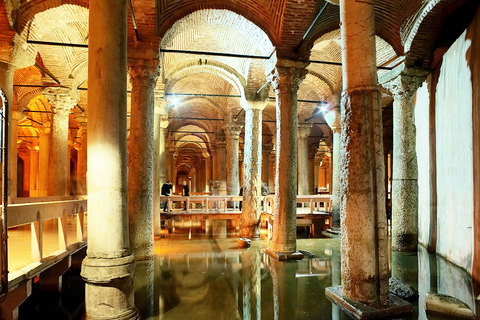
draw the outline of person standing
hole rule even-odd
[[[189,187],[186,181],[183,182],[182,196],[189,196]],[[184,209],[186,212],[187,208],[187,202],[185,199],[184,205]]]
[[[172,188],[172,184],[170,180],[169,180],[164,184],[162,186],[161,191],[161,195],[166,196],[170,196],[170,193]],[[166,212],[167,210],[168,201],[165,201],[163,211]]]

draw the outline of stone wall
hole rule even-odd
[[[435,96],[435,129],[437,221],[436,249],[438,254],[471,273],[474,251],[474,169],[478,171],[478,159],[474,159],[474,128],[471,113],[475,114],[473,105],[478,105],[478,90],[473,83],[471,67],[480,63],[480,57],[471,53],[476,37],[469,38],[466,34],[480,30],[470,30],[479,26],[480,15],[478,13],[474,21],[447,51],[433,73],[438,75],[438,82],[435,87],[424,85],[417,91],[416,104],[417,150],[419,174],[419,242],[425,246],[428,242],[430,221],[430,189],[432,185],[429,179],[432,164],[429,155],[429,117],[430,97]],[[430,84],[435,83],[430,76]]]

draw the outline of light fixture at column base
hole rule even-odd
[[[378,306],[371,306],[348,298],[343,296],[342,286],[336,286],[334,287],[329,287],[325,288],[325,294],[330,301],[336,304],[339,308],[350,316],[359,319],[394,318],[410,314],[412,310],[411,304],[392,294],[388,294],[388,300],[386,305]]]
[[[298,252],[285,253],[283,252],[276,252],[269,249],[265,249],[265,252],[272,257],[276,259],[281,261],[286,260],[300,260],[304,257],[302,253]]]

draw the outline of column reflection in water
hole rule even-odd
[[[404,283],[413,287],[418,291],[418,263],[417,252],[407,252],[397,251],[391,250],[391,277],[401,280]],[[419,310],[418,306],[421,305],[422,306],[425,304],[418,304],[412,303],[412,313],[415,319],[418,317]]]
[[[242,266],[243,288],[243,320],[261,320],[261,257],[259,249],[252,249],[242,252]]]
[[[274,320],[288,320],[296,318],[295,312],[296,312],[297,291],[296,270],[297,265],[295,261],[281,261],[271,258],[270,261],[270,272],[272,277],[273,285],[274,313]]]
[[[331,263],[332,261],[331,270],[332,282],[332,286],[336,286],[341,285],[341,258],[339,250],[332,250]],[[336,304],[332,303],[332,320],[339,320],[344,318],[343,313],[341,313],[339,308]]]
[[[136,261],[136,267],[134,281],[134,300],[142,319],[153,319],[155,312],[154,308],[155,294],[154,285],[155,281],[154,274],[154,260],[152,259],[141,261]]]

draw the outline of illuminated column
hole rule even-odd
[[[49,100],[51,106],[52,116],[51,121],[50,144],[49,152],[48,189],[47,196],[63,196],[66,194],[68,167],[68,137],[69,115],[71,109],[74,108],[79,98],[78,93],[73,90],[62,88],[46,88],[42,94]]]
[[[226,147],[226,138],[224,132],[219,132],[216,137],[217,153],[216,165],[215,167],[217,171],[218,185],[218,195],[226,195],[227,193],[226,160],[226,156],[227,152]]]
[[[205,160],[205,192],[211,192],[211,184],[212,180],[211,171],[211,158],[207,151],[203,151],[203,156]]]
[[[332,175],[332,185],[331,189],[332,199],[332,230],[336,231],[340,231],[340,161],[340,149],[341,127],[340,107],[336,107],[324,113],[324,117],[326,121],[332,130],[333,134],[333,144]]]
[[[417,90],[425,80],[428,72],[420,69],[411,68],[403,70],[398,76],[383,85],[393,94],[394,99],[393,106],[393,159],[392,182],[392,227],[391,242],[392,250],[405,251],[417,251],[418,237],[418,171],[416,151],[416,132],[414,116],[414,106],[413,99]]]
[[[320,168],[321,162],[323,158],[323,154],[322,154],[317,150],[314,161],[314,186],[318,188],[319,190],[320,186]],[[321,156],[320,158],[320,154]]]
[[[313,125],[307,124],[299,124],[297,128],[298,148],[298,195],[308,195],[312,192],[309,191],[308,176],[308,139],[312,126]]]
[[[276,142],[276,152],[275,198],[274,219],[275,219],[271,251],[277,254],[289,254],[296,252],[296,214],[297,204],[296,200],[297,192],[297,125],[298,121],[297,110],[297,93],[299,85],[304,78],[307,72],[306,67],[308,63],[303,63],[285,60],[278,62],[273,72],[268,77],[275,91],[276,97],[276,123],[277,127]]]
[[[48,193],[48,179],[49,175],[48,171],[49,167],[49,162],[50,132],[50,128],[39,128],[39,165],[38,174],[39,172],[38,181],[38,197],[46,197]]]
[[[158,60],[140,60],[128,59],[129,72],[132,86],[131,95],[130,137],[128,161],[129,174],[128,179],[128,201],[130,245],[136,260],[145,260],[153,258],[153,216],[154,158],[154,147],[153,143],[154,131],[154,114],[155,104],[154,89],[159,73]]]
[[[269,169],[269,176],[268,174],[269,180],[269,193],[274,193],[275,191],[275,178],[276,166],[275,168],[276,162],[276,152],[274,148],[273,149],[268,157]]]
[[[161,203],[160,199],[161,193],[161,186],[167,181],[165,144],[167,135],[168,117],[165,110],[166,102],[163,98],[156,98],[155,101],[154,129],[153,148],[153,154],[154,158],[153,161],[154,165],[153,174],[154,183],[153,192],[153,228],[154,236],[161,236]]]
[[[9,161],[10,163],[7,169],[7,174],[9,181],[10,190],[9,197],[16,197],[16,189],[13,193],[13,181],[15,181],[15,185],[16,187],[16,173],[17,153],[16,149],[17,139],[17,131],[12,128],[14,123],[12,118],[13,104],[13,77],[15,69],[12,65],[0,62],[0,85],[3,91],[8,102],[8,118],[6,119],[7,123],[13,124],[10,126],[5,126],[11,139],[7,142],[10,153]],[[2,183],[2,187],[0,190],[4,188]],[[14,174],[15,176],[11,176]]]
[[[270,143],[266,144],[263,144],[262,147],[262,171],[261,169],[262,175],[262,183],[265,183],[268,187],[270,191],[271,187],[270,183],[270,174],[271,170],[270,165],[271,165],[270,160],[270,153],[271,155],[273,145]]]
[[[87,127],[86,116],[83,116],[82,119],[77,118],[77,122],[80,128],[77,133],[78,136],[80,136],[80,145],[77,150],[78,154],[77,173],[77,194],[84,195],[88,195],[87,188],[87,169],[88,171],[87,162],[87,151],[88,147],[87,134]],[[83,120],[79,122],[78,120]]]
[[[18,170],[17,166],[18,156],[18,122],[27,116],[21,110],[11,111],[11,115],[12,119],[11,124],[11,161],[10,165],[11,169],[11,197],[15,199],[18,195],[18,188],[17,184],[18,176]],[[13,101],[10,100],[9,103],[13,105]]]
[[[29,193],[29,197],[38,197],[38,181],[39,152],[38,153],[39,147],[39,141],[37,140],[29,147],[30,155],[30,180],[29,187],[30,185]]]
[[[368,304],[382,304],[387,302],[389,273],[388,258],[388,243],[385,204],[384,165],[383,152],[383,132],[381,102],[381,93],[377,87],[374,1],[340,0],[343,71],[343,88],[341,108],[341,125],[342,129],[340,150],[342,179],[341,190],[341,214],[342,290],[344,297]]]
[[[243,184],[244,188],[243,193],[242,216],[241,223],[241,237],[246,238],[251,238],[259,236],[261,208],[261,166],[262,144],[262,112],[269,101],[261,96],[259,102],[252,99],[248,100],[242,100],[243,107],[245,110],[245,128],[244,151],[244,175]]]
[[[315,173],[315,157],[316,151],[313,147],[309,147],[308,154],[308,194],[314,194],[315,180],[314,171]]]
[[[127,0],[91,0],[89,21],[88,82],[88,208],[88,242],[87,257],[83,260],[81,275],[86,283],[85,292],[86,319],[138,319],[138,313],[134,303],[133,281],[135,265],[134,256],[130,253],[129,240],[127,186],[127,30]]]
[[[227,188],[228,194],[233,195],[238,195],[240,190],[239,169],[238,162],[239,136],[243,125],[238,124],[233,122],[228,122],[225,127],[226,140],[227,152],[227,160],[228,162],[226,175],[227,183]]]

